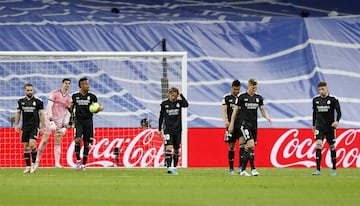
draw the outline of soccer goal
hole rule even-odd
[[[20,135],[15,133],[13,128],[18,99],[25,96],[23,86],[27,83],[32,83],[34,87],[34,96],[42,99],[46,108],[48,95],[52,90],[61,89],[61,80],[68,77],[71,81],[70,94],[79,91],[78,80],[83,77],[88,77],[90,85],[90,91],[96,95],[99,101],[104,107],[104,111],[94,114],[95,139],[90,150],[88,160],[88,167],[113,167],[115,159],[119,160],[116,166],[123,167],[164,167],[164,149],[163,140],[157,132],[161,99],[167,98],[168,87],[178,87],[185,96],[187,96],[187,52],[181,52],[0,52],[0,80],[1,84],[0,97],[0,119],[0,167],[23,167],[25,163],[23,157],[23,148]],[[73,128],[69,128],[62,140],[61,149],[61,164],[68,167],[74,166],[75,162],[73,137],[74,133]],[[187,167],[187,112],[184,108],[182,122],[183,129],[180,167]],[[53,138],[52,134],[40,161],[40,167],[52,167],[54,163]],[[143,128],[145,120],[149,127]],[[40,135],[38,142],[42,139]]]

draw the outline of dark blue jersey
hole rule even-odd
[[[237,96],[235,96],[231,94],[227,94],[225,95],[224,96],[222,101],[222,105],[227,105],[227,116],[229,123],[231,120],[231,116],[236,102]],[[240,116],[238,112],[236,118],[237,119],[239,119]]]
[[[317,130],[318,129],[323,130],[327,130],[332,128],[331,124],[335,121],[339,121],[341,117],[341,111],[339,102],[337,98],[333,96],[329,95],[325,97],[321,97],[320,95],[313,97],[313,103],[312,101],[313,107],[313,126],[315,126]],[[335,118],[335,110],[337,114],[336,119]]]
[[[186,107],[188,107],[188,103],[184,96],[180,94],[181,99],[177,99],[175,102],[171,102],[168,98],[161,103],[161,107],[159,119],[159,126],[158,128],[160,132],[163,128],[163,130],[165,134],[176,134],[180,132],[181,132],[182,128],[181,119],[181,108]]]
[[[258,116],[257,112],[259,107],[263,106],[263,99],[261,95],[255,94],[252,96],[246,92],[241,94],[240,94],[238,98],[236,103],[239,107],[239,111],[238,112],[240,116],[240,121],[242,125],[246,125],[248,127],[252,129],[257,129],[257,120]]]
[[[98,101],[96,96],[94,94],[90,93],[89,92],[84,95],[79,92],[78,93],[74,93],[72,96],[72,101],[74,106],[75,112],[75,116],[76,120],[91,120],[93,115],[89,110],[89,106],[93,103],[97,102]]]
[[[22,98],[18,100],[18,105],[17,109],[21,111],[22,115],[22,128],[31,128],[35,127],[38,128],[40,122],[39,111],[44,109],[43,101],[33,96],[30,100],[26,97]]]

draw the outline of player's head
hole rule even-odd
[[[149,118],[145,118],[141,120],[140,123],[141,128],[151,128],[151,120],[147,119]]]
[[[62,89],[68,90],[70,86],[71,82],[71,80],[67,78],[64,78],[62,81]]]
[[[318,89],[320,96],[325,97],[328,95],[328,90],[327,83],[325,82],[319,82],[318,85]]]
[[[239,80],[234,80],[232,83],[231,89],[231,93],[233,96],[237,96],[240,92],[240,90],[241,84]]]
[[[84,77],[80,79],[79,82],[79,86],[81,90],[81,91],[86,92],[88,92],[90,87],[89,84],[89,82],[87,78],[85,77]]]
[[[252,78],[251,77],[248,81],[248,91],[250,94],[254,94],[257,90],[258,83],[256,79]]]
[[[24,87],[25,95],[29,98],[31,98],[33,95],[33,85],[30,83],[28,83],[24,85]]]
[[[169,99],[171,102],[175,102],[176,101],[179,94],[179,92],[178,88],[174,87],[171,87],[169,90]]]

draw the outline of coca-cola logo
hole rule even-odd
[[[311,167],[315,166],[315,142],[313,137],[306,137],[300,136],[298,129],[290,129],[284,133],[280,136],[272,147],[270,157],[272,165],[276,167],[282,168],[286,167],[299,166]],[[360,152],[358,146],[360,142],[360,129],[347,129],[336,138],[337,165],[346,168],[351,166],[360,167]],[[323,158],[327,167],[331,167],[332,165],[329,147],[323,147],[322,152]],[[323,144],[326,144],[325,140]]]
[[[99,139],[95,139],[90,147],[88,158],[94,161],[88,161],[87,166],[109,167],[113,166],[113,162],[114,156],[113,152],[115,147],[120,148],[119,157],[120,162],[120,166],[125,167],[158,167],[163,166],[164,162],[164,147],[163,143],[162,138],[157,135],[157,129],[146,129],[142,130],[134,136],[129,135],[126,137],[108,138],[110,137],[102,137]],[[74,141],[69,145],[67,152],[67,157],[66,157],[68,165],[74,167],[76,163],[74,156],[74,146],[75,144]],[[83,146],[80,151],[81,159],[83,154]]]

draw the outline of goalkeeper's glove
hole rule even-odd
[[[54,121],[50,121],[50,122],[49,126],[50,130],[55,131],[57,127]]]
[[[67,129],[65,128],[67,127],[64,127],[60,129],[59,132],[61,135],[62,136],[65,134]]]

